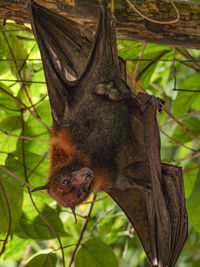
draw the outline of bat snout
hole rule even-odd
[[[90,169],[86,167],[83,168],[77,171],[72,172],[72,185],[78,187],[80,187],[82,185],[90,185],[92,183],[94,175],[93,176],[93,171]]]

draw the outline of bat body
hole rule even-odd
[[[94,46],[87,60],[86,66],[80,74],[79,78],[73,81],[64,81],[60,74],[59,64],[54,66],[50,75],[50,66],[44,66],[48,85],[49,96],[56,93],[54,88],[63,86],[64,90],[60,89],[61,93],[61,100],[59,99],[60,94],[55,95],[50,101],[54,101],[58,99],[56,103],[51,103],[54,122],[54,128],[51,135],[50,142],[50,170],[49,181],[45,188],[48,188],[49,193],[61,204],[67,207],[73,207],[88,196],[88,193],[76,201],[72,201],[74,198],[73,194],[80,190],[79,182],[76,189],[63,185],[62,179],[58,178],[59,169],[66,170],[66,174],[75,171],[80,168],[89,168],[94,174],[88,186],[84,186],[84,192],[89,192],[91,188],[96,191],[101,191],[116,183],[117,178],[122,176],[123,170],[118,164],[117,155],[121,152],[122,148],[131,138],[131,124],[130,113],[131,105],[136,101],[126,83],[121,77],[120,67],[117,52],[114,27],[114,22],[110,14],[105,15],[106,10],[102,8],[100,20],[97,30],[95,39]],[[48,55],[45,51],[42,55],[45,62],[50,62],[56,51],[49,50]],[[44,40],[38,39],[39,45],[42,52],[48,45],[49,39]],[[63,111],[60,111],[58,105],[62,101]],[[41,26],[36,23],[33,27],[38,27],[36,34]],[[105,30],[109,38],[105,40]],[[50,76],[55,73],[54,81]],[[36,5],[37,9],[42,10],[42,8]]]
[[[174,166],[160,164],[160,143],[159,132],[156,117],[156,107],[160,108],[159,100],[146,94],[140,94],[136,97],[128,87],[121,72],[120,61],[118,57],[115,33],[115,21],[105,7],[101,6],[99,21],[93,43],[90,32],[60,16],[30,1],[29,0],[28,11],[33,30],[41,52],[54,124],[50,139],[50,170],[47,184],[36,189],[48,189],[49,194],[62,206],[74,208],[89,196],[91,191],[105,191],[117,202],[130,220],[136,230],[152,266],[166,267],[173,266],[187,237],[187,215],[185,206],[182,175],[181,169]]]

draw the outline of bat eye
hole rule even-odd
[[[65,186],[69,186],[71,184],[70,180],[64,179],[62,182],[63,185]]]

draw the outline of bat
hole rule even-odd
[[[156,116],[156,109],[160,110],[162,102],[157,98],[141,93],[136,96],[130,90],[122,73],[123,64],[117,53],[115,29],[115,20],[107,9],[105,0],[100,7],[100,17],[95,36],[81,26],[37,4],[33,1],[29,1],[27,7],[29,18],[41,52],[53,120],[53,128],[50,138],[50,170],[47,184],[39,187],[34,190],[47,189],[50,195],[62,206],[69,207],[74,211],[76,206],[86,199],[92,191],[105,191],[116,201],[129,219],[136,231],[149,259],[151,266],[168,267],[174,266],[181,250],[187,238],[187,230],[188,226],[184,195],[182,172],[181,168],[172,165],[162,164],[160,160],[160,142],[159,131]]]

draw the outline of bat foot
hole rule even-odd
[[[153,95],[152,100],[152,101],[156,109],[160,112],[162,111],[162,107],[165,103],[166,102],[162,99],[158,97],[154,97]]]
[[[101,96],[105,96],[111,100],[113,101],[118,100],[121,98],[120,90],[114,87],[114,85],[113,81],[112,81],[105,83],[101,83],[96,86],[95,91],[96,94]]]

